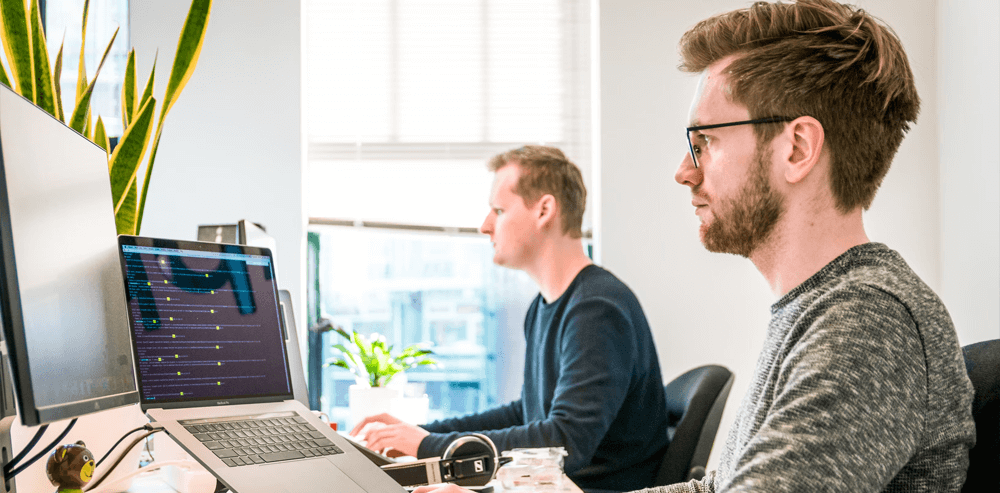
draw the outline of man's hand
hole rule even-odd
[[[414,490],[413,493],[472,493],[470,490],[464,489],[454,484],[448,483],[450,484],[422,486]]]
[[[351,436],[357,437],[362,430],[366,426],[372,423],[382,423],[388,425],[398,424],[403,423],[398,418],[386,413],[366,417],[353,428],[350,433]]]
[[[421,428],[402,422],[387,413],[368,417],[361,421],[351,432],[352,436],[363,436],[369,449],[377,451],[384,451],[390,449],[400,452],[404,455],[416,456],[420,443],[429,433]]]

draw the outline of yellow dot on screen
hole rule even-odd
[[[165,260],[163,259],[161,259],[160,262],[161,264],[165,264]]]
[[[147,282],[147,285],[150,286],[151,286],[151,282]]]
[[[169,297],[167,297],[166,300],[169,301],[172,299]]]
[[[220,348],[219,345],[216,345],[216,349],[219,349]]]
[[[209,274],[207,273],[206,272],[205,277],[209,277]]]
[[[213,290],[211,290],[211,294],[214,294],[216,292]]]
[[[172,338],[176,338],[176,334],[172,334]]]
[[[170,317],[169,320],[172,321],[174,320],[173,317]]]
[[[217,385],[221,385],[221,382],[219,381],[217,381]]]
[[[180,376],[181,374],[181,372],[177,372],[177,375]]]
[[[218,366],[221,366],[221,362],[218,362]]]
[[[179,355],[175,354],[175,359],[180,357],[179,356]]]
[[[158,358],[158,361],[162,361],[162,358]]]
[[[155,324],[159,322],[157,320],[153,320],[154,325]]]
[[[164,280],[164,284],[168,284],[168,281],[166,280]]]
[[[211,312],[212,313],[214,314],[214,309],[212,309]]]
[[[220,330],[220,326],[217,326],[216,329],[219,330]]]
[[[180,392],[180,395],[183,396],[184,394],[184,392]]]

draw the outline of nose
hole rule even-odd
[[[479,228],[479,232],[483,234],[492,235],[492,224],[493,214],[491,211],[486,217],[483,222]]]
[[[684,157],[680,163],[675,174],[675,181],[679,184],[688,186],[692,188],[696,187],[701,183],[703,176],[701,168],[695,168],[692,158],[689,152],[685,152]]]

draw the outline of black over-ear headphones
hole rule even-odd
[[[402,486],[414,486],[447,482],[454,483],[461,486],[483,486],[493,479],[500,464],[500,457],[495,445],[488,437],[482,434],[472,433],[460,437],[449,444],[442,456],[437,458],[422,459],[417,461],[396,463],[380,466],[387,473]]]

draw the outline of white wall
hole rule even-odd
[[[199,224],[231,224],[243,218],[263,224],[276,240],[276,267],[280,287],[291,292],[297,320],[305,321],[304,274],[305,224],[302,193],[300,2],[291,0],[246,3],[235,0],[215,0],[197,67],[166,120],[154,169],[141,235],[195,240]],[[185,1],[130,0],[130,40],[136,50],[138,78],[144,83],[156,55],[157,76],[154,97],[161,98],[166,86],[180,34],[190,3]]]
[[[601,207],[598,219],[601,262],[637,291],[653,330],[666,382],[692,367],[710,363],[723,364],[735,372],[736,378],[709,465],[714,468],[736,409],[749,384],[769,318],[769,307],[776,299],[748,259],[709,253],[700,244],[688,189],[673,182],[673,175],[686,150],[684,129],[696,77],[678,71],[677,43],[681,35],[702,18],[749,5],[748,1],[730,0],[691,2],[652,0],[598,1],[599,48],[600,152],[595,159],[595,181]],[[943,17],[955,27],[975,19],[977,45],[993,43],[984,50],[969,50],[963,39],[940,42],[948,51],[938,54],[938,0],[860,0],[855,3],[893,26],[908,53],[922,102],[920,118],[903,143],[866,220],[869,237],[901,252],[914,270],[948,302],[964,344],[997,337],[997,223],[997,81],[995,15],[983,15],[975,4]],[[961,171],[942,163],[941,175],[954,174],[948,181],[939,179],[939,144],[968,149]],[[946,60],[955,75],[949,79],[947,106],[939,103],[938,60]],[[984,115],[989,124],[970,136],[968,126],[942,125],[949,119],[982,123]],[[977,241],[975,261],[967,260],[969,241]],[[973,87],[987,103],[964,96]],[[965,49],[968,59],[951,60]],[[971,192],[967,186],[970,179],[980,182]],[[969,207],[968,195],[976,195],[974,206]],[[939,206],[943,200],[959,211]]]
[[[962,343],[966,344],[1000,337],[1000,202],[1000,48],[1000,34],[997,29],[1000,12],[1000,3],[995,0],[940,0],[938,4],[939,98],[939,140],[942,271],[942,297],[950,310]]]

